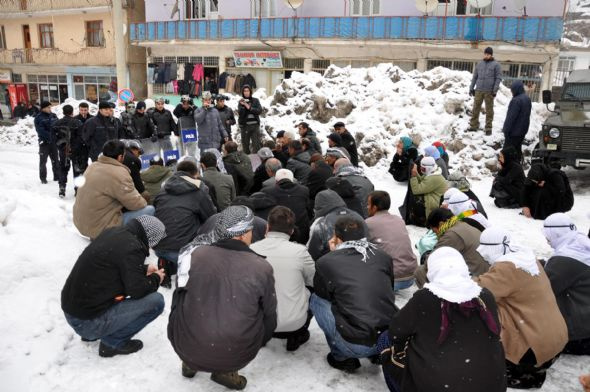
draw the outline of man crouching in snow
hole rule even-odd
[[[105,230],[85,249],[76,262],[65,284],[61,294],[61,305],[68,323],[84,341],[92,341],[100,339],[99,352],[100,357],[107,357],[139,351],[143,346],[142,341],[130,339],[163,312],[164,306],[163,296],[156,292],[165,275],[163,270],[159,270],[153,265],[143,265],[150,249],[166,236],[165,227],[161,221],[151,216],[141,216],[132,220],[126,225]]]

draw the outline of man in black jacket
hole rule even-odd
[[[73,107],[70,105],[63,105],[63,118],[56,121],[52,126],[53,136],[57,146],[60,170],[59,185],[59,197],[65,197],[67,179],[70,167],[70,157],[72,154],[73,146],[72,141],[77,141],[82,127],[82,123],[73,117]]]
[[[121,139],[119,125],[112,116],[111,104],[103,101],[99,103],[99,113],[85,122],[84,127],[82,132],[84,141],[89,150],[89,155],[92,161],[95,162],[101,152],[104,145],[108,140]]]
[[[270,176],[267,171],[265,165],[268,159],[274,158],[273,152],[267,147],[262,147],[257,153],[261,161],[260,165],[254,170],[253,184],[250,190],[250,193],[253,193],[261,191],[263,187],[263,183],[270,178]]]
[[[512,83],[511,89],[513,97],[509,104],[503,128],[503,132],[505,137],[504,147],[509,146],[513,146],[517,152],[519,162],[522,158],[522,143],[528,131],[530,123],[530,118],[532,107],[531,100],[525,92],[524,84],[521,80],[517,80]]]
[[[252,88],[248,85],[244,85],[242,88],[242,99],[240,99],[238,107],[239,119],[239,124],[241,132],[242,148],[245,154],[256,153],[262,146],[262,137],[260,131],[260,120],[259,116],[262,112],[262,108],[258,99],[252,96]],[[250,142],[252,145],[252,151],[250,148]]]
[[[326,190],[326,182],[333,174],[333,169],[324,161],[322,156],[318,152],[312,155],[310,160],[311,164],[311,172],[309,173],[306,185],[308,187],[310,194],[310,199],[315,200],[316,195],[321,191]]]
[[[338,122],[334,124],[334,128],[335,132],[339,134],[342,140],[342,145],[348,152],[350,156],[351,163],[356,167],[358,167],[359,161],[358,156],[358,152],[356,142],[353,136],[349,132],[346,128],[344,122]]]
[[[315,152],[322,153],[321,145],[317,137],[315,132],[310,128],[308,122],[302,122],[297,125],[298,132],[301,139],[305,138],[309,140],[311,144],[312,151],[308,151],[310,156]]]
[[[164,277],[164,271],[144,264],[149,252],[149,248],[155,246],[166,234],[164,225],[158,219],[148,216],[141,216],[130,221],[127,225],[108,229],[101,233],[82,253],[76,262],[61,292],[61,306],[67,322],[84,341],[92,341],[100,339],[99,352],[100,357],[110,357],[122,354],[130,354],[139,350],[143,347],[142,341],[130,339],[163,312],[164,306],[163,296],[157,292],[160,283]]]
[[[57,117],[51,110],[51,104],[45,100],[42,104],[42,111],[35,117],[34,124],[38,136],[39,148],[39,176],[42,184],[47,184],[47,172],[46,165],[48,156],[50,158],[53,174],[53,181],[59,181],[60,173],[57,148],[52,129],[53,124],[57,121]]]
[[[131,177],[137,192],[141,194],[144,199],[149,203],[150,195],[148,192],[146,192],[145,186],[141,177],[141,161],[139,157],[143,154],[143,150],[139,142],[132,140],[128,140],[126,144],[126,148],[124,157],[123,164],[129,168]]]
[[[136,104],[135,112],[132,116],[132,120],[133,128],[135,132],[135,138],[140,139],[146,139],[151,138],[153,142],[157,142],[157,136],[155,132],[154,125],[150,117],[146,115],[146,105],[144,101],[141,101]]]
[[[155,129],[155,132],[159,141],[160,147],[163,151],[168,151],[173,149],[170,138],[172,133],[178,136],[178,129],[171,112],[164,107],[165,102],[164,98],[160,97],[155,102],[155,108],[147,112],[152,121]]]
[[[184,94],[181,98],[181,102],[176,106],[173,112],[174,115],[179,119],[182,117],[193,117],[194,110],[194,106],[189,96]]]
[[[369,358],[380,354],[376,344],[380,333],[388,329],[389,321],[396,311],[393,287],[393,270],[391,258],[373,244],[366,241],[366,234],[363,221],[352,217],[342,217],[337,220],[334,230],[334,235],[330,241],[330,253],[317,260],[314,281],[315,293],[311,296],[310,307],[318,324],[323,331],[330,349],[327,359],[330,366],[340,370],[351,371],[361,367],[358,358]]]
[[[297,181],[303,184],[306,184],[309,174],[311,171],[310,161],[311,157],[307,151],[303,151],[302,145],[299,140],[294,140],[289,143],[288,152],[290,157],[287,163],[286,168],[292,171],[294,176]]]
[[[190,242],[197,234],[201,225],[205,223],[209,217],[216,213],[216,209],[209,195],[209,191],[206,185],[198,179],[199,168],[192,161],[186,160],[178,164],[176,173],[166,181],[161,192],[154,198],[155,216],[163,222],[167,229],[167,237],[156,246],[156,255],[160,258],[159,266],[165,269],[168,277],[163,285],[170,286],[170,277],[175,274],[179,250]]]
[[[88,166],[88,162],[89,154],[88,147],[85,143],[83,137],[83,126],[76,133],[71,135],[70,143],[71,145],[71,153],[72,167],[74,178],[75,178],[83,174]],[[81,122],[82,126],[90,119],[94,117],[89,114],[89,105],[85,102],[81,102],[78,109],[79,113],[75,118]]]
[[[215,107],[219,113],[219,117],[223,124],[227,133],[229,140],[232,140],[231,126],[236,124],[235,116],[232,109],[225,105],[225,101],[227,97],[223,95],[218,96]]]

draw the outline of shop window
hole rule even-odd
[[[38,24],[39,34],[39,40],[41,48],[54,48],[53,30],[53,26],[50,22],[49,24]]]
[[[74,98],[78,100],[84,99],[93,103],[97,103],[100,101],[108,101],[113,102],[116,100],[117,92],[117,77],[111,76],[73,75],[74,89]]]
[[[263,18],[273,17],[276,15],[275,4],[275,0],[251,0],[251,18],[265,17]]]
[[[3,25],[1,26],[0,27],[0,49],[5,49],[7,48],[6,44],[5,33],[5,29]]]
[[[103,21],[86,21],[86,43],[88,47],[101,47],[105,46],[104,36],[103,29]]]
[[[350,14],[353,16],[365,16],[378,15],[380,12],[380,0],[351,0],[350,7]]]

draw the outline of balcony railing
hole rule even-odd
[[[110,6],[111,0],[5,0],[0,2],[0,15],[8,13],[34,12],[56,10],[86,8]]]
[[[24,49],[0,50],[0,64],[28,64],[51,65],[93,65],[102,66],[115,64],[115,59],[114,50],[110,48],[97,47],[91,48],[83,48],[74,53],[66,52],[59,49]]]
[[[372,40],[444,40],[467,41],[548,42],[560,42],[564,21],[559,17],[497,17],[461,16],[459,17],[322,17],[300,18],[240,19],[216,20],[200,20],[138,23],[130,25],[130,39],[137,42],[173,40],[277,39],[349,39]]]

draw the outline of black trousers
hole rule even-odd
[[[67,183],[67,179],[71,165],[70,161],[70,157],[66,148],[65,144],[58,147],[59,167],[60,172],[59,175],[59,187],[65,187]]]
[[[39,146],[39,154],[40,158],[39,165],[39,176],[42,181],[47,181],[47,170],[46,166],[48,157],[50,158],[52,168],[53,176],[53,180],[59,180],[60,176],[59,161],[57,147],[54,143],[50,143],[42,142]]]
[[[529,349],[520,360],[518,365],[506,360],[506,371],[508,387],[519,389],[541,388],[545,380],[547,371],[559,356],[549,360],[538,367],[536,365],[537,360],[533,351]]]
[[[294,338],[299,336],[307,331],[309,327],[311,320],[313,317],[311,310],[308,310],[307,319],[305,323],[302,327],[297,330],[289,332],[276,332],[272,334],[273,339],[274,338],[281,339],[285,339]]]
[[[510,146],[514,147],[517,153],[519,161],[522,162],[522,144],[524,140],[524,137],[506,137],[505,140],[504,147],[509,146]]]
[[[88,166],[89,153],[88,148],[84,146],[80,146],[72,150],[71,155],[71,160],[74,178],[83,175]]]

